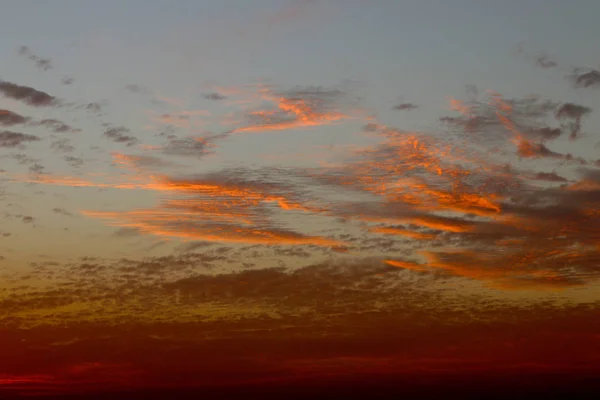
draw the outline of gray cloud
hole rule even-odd
[[[536,65],[540,67],[545,69],[557,67],[558,64],[554,61],[548,58],[549,57],[545,55],[541,55],[536,58]]]
[[[23,86],[13,83],[5,81],[0,81],[0,94],[4,95],[5,97],[24,102],[26,104],[35,107],[41,107],[56,106],[61,103],[54,97],[46,93],[27,86]]]
[[[26,46],[21,46],[18,51],[18,53],[33,62],[36,67],[45,71],[52,69],[53,67],[50,59],[41,57],[35,54]]]
[[[19,124],[23,124],[29,121],[30,119],[14,112],[7,110],[0,109],[0,125],[5,126],[10,126]]]
[[[80,132],[81,130],[73,127],[61,121],[54,119],[44,119],[35,123],[35,125],[42,126],[48,128],[56,133],[63,133],[67,132],[74,133]]]
[[[64,159],[70,166],[76,168],[81,166],[84,164],[84,160],[82,158],[73,156],[65,156]]]
[[[576,87],[585,88],[597,87],[600,86],[600,71],[593,69],[589,69],[585,70],[580,68],[574,70],[573,74],[570,77]]]
[[[588,107],[582,106],[577,104],[569,103],[564,103],[558,109],[555,114],[556,118],[560,120],[571,120],[565,127],[571,131],[569,138],[572,140],[576,140],[579,136],[581,131],[582,123],[582,118],[587,115],[591,113],[592,110]]]
[[[42,140],[37,136],[10,131],[2,131],[0,134],[0,147],[11,148],[19,147],[25,143]]]
[[[59,152],[71,152],[75,150],[75,147],[70,143],[69,139],[65,138],[61,138],[56,140],[52,142],[51,147],[53,149]]]
[[[418,108],[418,105],[417,105],[413,103],[400,103],[402,104],[395,105],[393,108],[393,110],[401,111],[405,111],[412,110]]]
[[[203,137],[173,138],[169,140],[165,146],[163,146],[161,151],[165,154],[178,156],[200,158],[213,153],[213,149],[215,146],[214,142],[219,139],[226,137],[226,133],[221,135],[216,135]]]
[[[203,95],[204,98],[209,100],[218,101],[226,99],[228,97],[216,92],[210,92],[212,93],[207,93]]]
[[[63,215],[72,217],[73,215],[73,214],[67,211],[63,208],[53,208],[52,210],[54,213]]]
[[[128,146],[132,146],[138,143],[138,139],[128,134],[131,131],[127,128],[119,127],[117,128],[110,128],[104,132],[104,136],[117,143],[123,143]]]

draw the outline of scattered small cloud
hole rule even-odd
[[[131,132],[128,128],[120,127],[116,127],[108,129],[104,132],[104,136],[117,143],[123,143],[128,146],[132,146],[138,143],[138,139],[128,134]]]
[[[539,55],[536,59],[536,65],[539,67],[546,69],[553,68],[557,67],[558,64],[547,56],[545,55]]]
[[[218,101],[222,100],[227,99],[227,96],[221,94],[217,92],[210,92],[212,93],[207,93],[203,95],[204,98],[209,100]]]
[[[73,217],[74,215],[63,208],[53,208],[52,211],[57,214],[60,214],[66,216]]]
[[[53,68],[52,63],[50,59],[41,57],[32,52],[27,46],[21,46],[18,50],[18,54],[25,57],[29,60],[33,62],[36,67],[45,71],[49,70]]]
[[[402,111],[407,111],[415,109],[419,107],[415,104],[413,103],[400,103],[402,104],[395,105],[393,108],[393,110]]]
[[[36,174],[40,174],[44,172],[45,168],[43,165],[37,163],[29,167],[29,171],[32,173]]]
[[[52,131],[56,133],[67,133],[65,132],[74,133],[81,132],[81,130],[73,127],[61,121],[54,119],[44,119],[34,123],[34,125],[41,126],[48,128]]]

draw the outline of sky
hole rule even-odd
[[[0,188],[0,394],[56,396],[167,390],[270,390],[301,387],[321,391],[354,383],[371,392],[401,381],[406,391],[437,383],[465,391],[467,377],[479,377],[484,392],[501,381],[551,389],[545,374],[557,374],[573,388],[600,372],[600,125],[600,52],[597,1],[351,0],[90,1],[56,0],[51,5],[29,0],[4,0],[0,17]]]

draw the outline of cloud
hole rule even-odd
[[[52,211],[57,214],[60,214],[66,216],[73,217],[73,214],[69,212],[63,208],[53,208]]]
[[[537,180],[553,182],[565,182],[569,181],[565,178],[559,175],[554,171],[552,172],[539,172],[535,174],[532,178],[532,179]]]
[[[198,241],[212,241],[234,243],[248,243],[272,245],[310,245],[341,248],[343,243],[335,239],[299,233],[294,231],[271,225],[269,217],[274,208],[290,212],[319,212],[318,208],[303,204],[302,200],[289,188],[257,181],[247,181],[225,173],[192,179],[177,179],[164,177],[154,183],[147,184],[149,189],[167,192],[169,196],[157,208],[137,210],[121,213],[86,211],[87,216],[111,220],[118,226],[135,228],[144,233],[160,236],[176,237]]]
[[[36,67],[45,71],[49,70],[53,68],[51,60],[47,58],[43,58],[35,54],[26,46],[21,46],[18,51],[19,54],[25,57],[34,63]]]
[[[210,92],[212,93],[207,93],[203,95],[204,98],[209,100],[218,101],[222,100],[227,99],[227,96],[221,94],[217,92]]]
[[[16,132],[10,131],[0,131],[0,147],[9,148],[14,148],[19,147],[27,143],[42,140],[38,136]]]
[[[64,161],[65,161],[72,167],[76,168],[81,166],[84,164],[84,160],[82,158],[73,156],[64,156]],[[63,151],[71,151],[69,147],[61,147],[60,150]]]
[[[418,108],[418,107],[416,104],[412,103],[400,103],[402,104],[395,105],[393,108],[393,110],[401,111],[405,111],[412,110]]]
[[[577,68],[573,72],[570,78],[575,86],[581,88],[589,88],[593,87],[600,86],[600,71],[593,69],[586,69]]]
[[[140,85],[134,84],[129,84],[125,86],[125,89],[130,92],[136,94],[148,94],[149,92],[150,91],[146,88]]]
[[[121,127],[116,127],[108,129],[104,132],[104,136],[117,143],[123,143],[128,146],[132,146],[138,143],[138,139],[128,134],[131,131],[127,128]]]
[[[314,86],[302,87],[282,91],[278,91],[266,86],[260,88],[259,93],[260,97],[272,106],[259,108],[245,113],[242,117],[242,126],[233,129],[231,133],[276,131],[330,125],[351,117],[341,110],[352,102],[347,93],[340,89],[329,89]]]
[[[0,110],[0,125],[5,126],[11,126],[19,124],[23,124],[29,121],[30,119],[19,114],[12,112],[8,110]]]
[[[4,95],[5,97],[24,102],[26,104],[35,107],[50,107],[59,105],[60,103],[56,98],[46,93],[27,86],[23,86],[9,82],[0,80],[0,94]]]
[[[161,149],[161,152],[166,155],[171,155],[175,156],[188,157],[201,158],[213,153],[213,150],[215,146],[214,141],[220,137],[213,136],[215,137],[208,136],[210,137],[199,137],[177,138],[170,139]]]
[[[36,163],[34,165],[30,166],[29,171],[32,173],[39,174],[44,172],[45,168],[43,165]]]
[[[81,132],[81,130],[74,128],[67,124],[61,121],[54,119],[43,119],[35,123],[35,125],[42,126],[48,128],[56,133],[66,133],[64,132],[74,133]]]
[[[51,148],[59,152],[63,152],[63,153],[75,151],[75,147],[71,144],[70,140],[66,138],[61,138],[56,140],[51,143]]]
[[[122,166],[136,170],[152,169],[156,168],[172,166],[175,165],[169,161],[154,156],[138,155],[128,155],[116,152],[113,152],[112,154],[114,162]]]
[[[562,120],[567,119],[572,120],[568,126],[571,130],[570,139],[573,140],[578,139],[581,129],[582,118],[587,115],[591,113],[592,110],[588,107],[582,106],[577,104],[569,103],[565,103],[560,106],[560,108],[556,111],[555,115],[557,119]]]
[[[554,68],[558,65],[555,61],[551,60],[548,56],[544,55],[541,55],[536,58],[536,65],[540,67],[545,69]]]

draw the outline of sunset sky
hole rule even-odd
[[[0,396],[52,396],[199,390],[349,387],[349,382],[375,388],[401,382],[405,390],[451,382],[459,391],[479,380],[483,391],[499,382],[527,382],[538,390],[553,387],[546,374],[578,388],[600,376],[600,117],[595,108],[600,104],[600,2],[547,0],[175,0],[58,0],[46,3],[30,0],[4,0],[0,17],[0,208]]]

